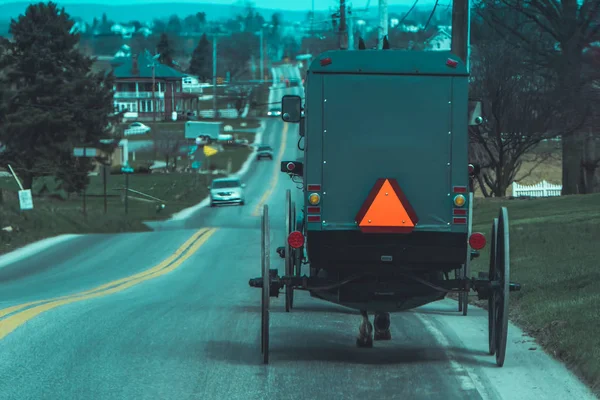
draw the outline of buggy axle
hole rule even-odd
[[[457,293],[467,293],[472,289],[476,292],[479,299],[484,300],[489,299],[493,292],[502,289],[502,281],[490,281],[489,279],[463,278],[441,281],[439,282],[424,282],[419,279],[424,286],[428,286],[441,291]],[[269,269],[270,297],[278,297],[281,290],[286,287],[302,290],[325,290],[341,286],[355,279],[345,281],[333,286],[327,286],[332,283],[315,277],[299,276],[278,276],[278,269]],[[259,288],[263,288],[263,277],[249,279],[249,287]],[[509,292],[520,291],[521,287],[519,283],[510,282],[509,287]]]

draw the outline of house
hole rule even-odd
[[[131,57],[131,47],[125,44],[115,53],[114,58],[123,57]]]
[[[451,51],[451,44],[452,38],[451,34],[444,28],[442,28],[425,42],[425,51]]]
[[[153,32],[150,28],[143,26],[145,27],[141,27],[136,33],[137,34],[143,35],[144,37],[148,37],[152,35],[153,33]]]
[[[133,34],[136,32],[136,28],[133,26],[126,26],[119,24],[115,24],[110,27],[112,34],[120,35],[124,38],[132,38]]]
[[[115,57],[112,62],[112,70],[115,77],[114,96],[114,103],[117,111],[125,111],[140,121],[157,120],[166,120],[171,119],[173,113],[191,107],[191,103],[198,100],[198,96],[192,93],[183,93],[182,88],[182,81],[186,75],[168,66],[161,64],[146,51],[136,56],[122,57]],[[155,91],[153,93],[153,82]]]
[[[76,18],[73,25],[70,30],[71,35],[72,34],[85,34],[90,28],[89,24],[86,23],[86,22],[79,18]]]

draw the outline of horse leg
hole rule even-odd
[[[373,337],[372,335],[373,331],[373,327],[369,321],[367,311],[361,311],[361,315],[363,320],[359,327],[359,334],[357,338],[356,343],[357,347],[365,347],[369,348],[373,346]]]
[[[389,313],[385,312],[376,312],[374,319],[374,325],[375,331],[374,336],[374,340],[391,340],[390,323],[390,317]]]

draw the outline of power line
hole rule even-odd
[[[408,16],[416,6],[418,4],[419,0],[415,0],[414,4],[411,7],[402,18],[400,21],[401,24]]]
[[[430,15],[424,28],[424,30],[426,30],[434,14],[439,3],[439,0],[436,0],[436,2]]]

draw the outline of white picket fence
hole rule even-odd
[[[515,182],[512,183],[512,195],[515,197],[525,196],[532,197],[541,197],[560,196],[562,189],[562,185],[558,185],[552,184],[544,180],[544,181],[534,185],[521,185]]]

